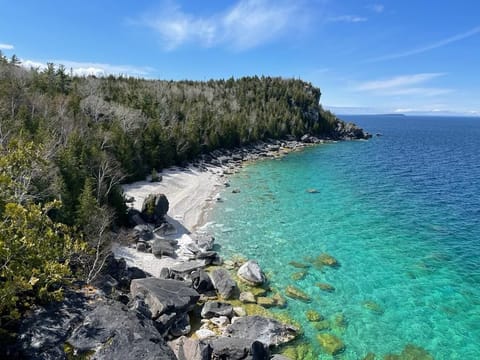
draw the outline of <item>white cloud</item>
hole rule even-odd
[[[368,8],[368,9],[374,12],[379,14],[383,12],[385,8],[383,4],[372,4],[366,7]]]
[[[356,86],[355,89],[361,91],[367,91],[386,90],[397,89],[406,86],[414,85],[422,83],[439,77],[445,75],[444,73],[418,73],[420,74],[406,75],[396,76],[388,79],[369,81],[362,83]]]
[[[64,65],[68,72],[71,70],[74,75],[82,76],[95,75],[93,76],[117,75],[138,76],[142,77],[146,76],[154,70],[148,67],[139,67],[127,65],[117,65],[89,62],[80,62],[65,60],[53,60],[51,61],[47,61],[58,65]],[[38,68],[42,70],[48,66],[46,61],[38,61],[21,59],[22,65],[27,68]]]
[[[171,2],[165,3],[161,12],[154,17],[148,16],[141,22],[154,30],[160,35],[165,50],[173,50],[187,43],[195,43],[204,47],[209,47],[225,45],[236,50],[246,50],[270,42],[294,29],[298,29],[306,19],[305,11],[300,2],[261,0],[239,0],[234,6],[222,12],[203,17],[190,14],[185,12],[177,5]]]
[[[10,44],[2,43],[0,43],[0,50],[13,50],[14,48],[14,46]]]
[[[409,50],[402,52],[391,54],[378,57],[367,60],[369,62],[375,62],[395,59],[405,57],[422,53],[435,49],[443,47],[451,43],[457,42],[462,40],[473,36],[480,33],[480,25],[463,33],[458,34],[421,47]]]
[[[332,17],[328,18],[329,23],[330,22],[344,22],[353,23],[364,22],[368,21],[368,18],[355,15],[343,15],[341,16]]]
[[[353,89],[356,91],[374,93],[380,95],[391,96],[416,95],[426,97],[433,97],[453,92],[453,89],[435,87],[421,86],[420,85],[445,75],[445,73],[421,73],[417,74],[396,76],[391,78],[364,82],[356,85]]]

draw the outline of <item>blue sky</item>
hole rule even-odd
[[[265,75],[300,78],[320,87],[322,94],[321,104],[339,113],[450,113],[480,115],[480,1],[473,0],[441,1],[416,0],[380,1],[344,0],[237,0],[231,1],[127,0],[80,1],[0,0],[0,50],[7,56],[17,54],[27,66],[41,66],[47,62],[61,63],[79,74],[126,74],[150,78],[203,80],[251,75]]]

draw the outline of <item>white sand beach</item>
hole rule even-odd
[[[206,212],[213,206],[224,181],[222,177],[225,169],[221,167],[210,167],[206,170],[201,170],[192,166],[186,169],[174,167],[165,170],[159,174],[163,180],[159,182],[141,181],[124,185],[123,188],[126,198],[133,197],[135,201],[129,205],[140,211],[144,200],[151,193],[162,193],[166,195],[169,202],[169,210],[167,214],[167,220],[176,227],[177,233],[167,237],[177,241],[179,247],[177,258],[164,257],[158,258],[150,253],[139,252],[134,248],[115,244],[112,250],[117,258],[123,257],[126,261],[128,266],[138,267],[154,276],[159,276],[160,270],[164,267],[169,267],[187,260],[182,254],[182,248],[193,241],[190,234],[196,231],[203,231],[200,227],[204,224]]]

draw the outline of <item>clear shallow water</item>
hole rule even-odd
[[[361,359],[369,352],[375,352],[379,358],[388,353],[399,353],[408,342],[423,347],[437,359],[480,359],[480,119],[412,117],[344,117],[357,123],[373,133],[380,132],[383,136],[364,141],[323,145],[290,155],[280,160],[262,161],[249,166],[230,179],[231,185],[222,195],[225,201],[217,205],[210,217],[216,222],[212,227],[224,258],[237,253],[256,259],[268,274],[272,286],[282,291],[289,285],[295,285],[312,297],[312,303],[305,303],[289,299],[287,310],[293,318],[302,324],[306,339],[317,347],[320,360],[333,358],[319,351],[315,337],[318,332],[306,319],[305,310],[314,309],[329,319],[342,312],[349,323],[345,329],[335,327],[331,330],[346,343],[346,351],[338,359]],[[290,276],[299,270],[288,264],[291,260],[305,262],[305,258],[319,255],[322,251],[332,255],[342,264],[338,269],[311,267],[303,280],[293,281]],[[336,289],[333,293],[324,292],[314,285],[319,282],[331,283]],[[305,191],[311,188],[319,190],[315,195]],[[242,189],[240,194],[231,194],[233,188]]]

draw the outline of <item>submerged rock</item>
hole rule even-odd
[[[342,340],[335,336],[335,335],[328,333],[321,333],[317,335],[317,339],[320,345],[325,352],[331,355],[336,355],[344,351],[345,350],[345,346],[342,341]]]
[[[240,267],[237,273],[240,279],[244,280],[248,283],[256,285],[262,285],[265,281],[265,275],[259,265],[257,261],[253,260],[249,260]]]
[[[316,322],[314,325],[315,329],[319,331],[326,331],[331,329],[331,326],[329,321],[327,320],[323,320]]]
[[[377,303],[371,300],[368,300],[364,302],[362,304],[364,308],[376,314],[380,315],[384,313],[384,309]]]
[[[388,354],[384,356],[384,360],[434,360],[434,357],[430,354],[424,349],[418,346],[411,344],[407,344],[403,350],[400,355],[394,354]]]
[[[305,271],[301,271],[293,273],[290,277],[292,280],[297,281],[304,279],[307,274],[307,272]]]
[[[270,308],[276,306],[276,302],[273,298],[267,297],[257,297],[257,304],[266,308]]]
[[[244,303],[256,303],[256,299],[253,293],[251,292],[241,292],[239,298],[240,301]]]
[[[295,261],[291,261],[290,263],[289,261],[289,265],[296,267],[296,268],[305,269],[309,268],[311,266],[308,264],[306,264]]]
[[[291,285],[286,288],[285,293],[287,296],[292,298],[306,302],[310,302],[311,300],[309,296],[306,293],[299,289]]]
[[[316,283],[315,285],[321,289],[322,290],[327,292],[331,292],[335,291],[335,287],[327,283]]]
[[[318,322],[324,319],[322,315],[316,311],[314,310],[307,310],[306,313],[307,320],[311,322]]]
[[[326,266],[333,267],[338,267],[341,265],[340,264],[337,259],[336,259],[332,256],[326,253],[322,253],[314,260],[315,266],[320,267]]]
[[[276,320],[256,315],[257,316],[247,316],[239,318],[232,324],[226,328],[226,332],[229,336],[239,338],[256,340],[260,341],[268,346],[276,346],[293,340],[297,336],[298,329],[290,325],[284,324]]]

